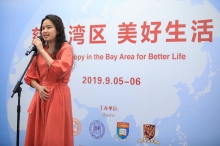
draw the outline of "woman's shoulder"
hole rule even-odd
[[[71,44],[68,42],[63,42],[62,46],[61,47],[61,48],[66,47],[71,47],[72,48]]]
[[[69,42],[64,42],[62,45],[60,50],[71,49],[72,50],[73,49],[71,45],[72,44],[67,43]]]

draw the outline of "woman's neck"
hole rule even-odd
[[[48,49],[54,49],[55,47],[55,42],[48,42]]]
[[[51,54],[54,52],[55,48],[55,43],[48,43],[48,50],[50,53]]]

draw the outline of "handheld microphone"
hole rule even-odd
[[[28,55],[33,51],[37,51],[37,49],[35,45],[31,45],[27,51],[26,51],[25,55],[27,56]],[[41,41],[42,43],[44,40],[42,36],[38,36],[38,37]]]

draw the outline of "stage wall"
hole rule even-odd
[[[21,76],[30,59],[30,56],[25,56],[33,38],[36,38],[39,34],[40,23],[43,17],[48,14],[55,14],[61,17],[64,22],[67,40],[74,48],[74,66],[69,84],[72,96],[74,141],[76,146],[126,146],[167,145],[172,146],[181,145],[185,146],[206,145],[219,145],[220,123],[220,89],[220,49],[220,3],[216,0],[107,0],[77,0],[55,1],[50,0],[34,2],[18,2],[6,1],[0,2],[0,17],[2,22],[0,26],[2,50],[0,61],[2,67],[1,76],[1,122],[0,145],[16,145],[17,106],[18,102],[17,93],[11,98],[13,88]],[[33,89],[24,83],[22,87],[21,99],[20,144],[23,146],[28,115],[27,110],[34,93]]]

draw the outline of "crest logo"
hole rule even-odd
[[[81,132],[81,128],[82,128],[81,124],[79,120],[75,118],[73,118],[73,132],[74,136],[76,136]]]
[[[125,122],[117,122],[117,133],[116,138],[121,141],[125,141],[129,140],[130,136],[129,135],[129,123]]]
[[[154,143],[158,145],[160,145],[160,142],[156,140],[155,139],[155,129],[156,129],[155,125],[148,124],[144,124],[143,127],[143,138],[138,140],[139,143]]]
[[[100,139],[104,134],[105,132],[105,128],[102,122],[97,120],[93,121],[90,125],[89,130],[92,137],[96,139]]]
[[[143,125],[143,131],[144,137],[150,140],[151,139],[155,136],[155,125],[154,125],[147,124]]]

